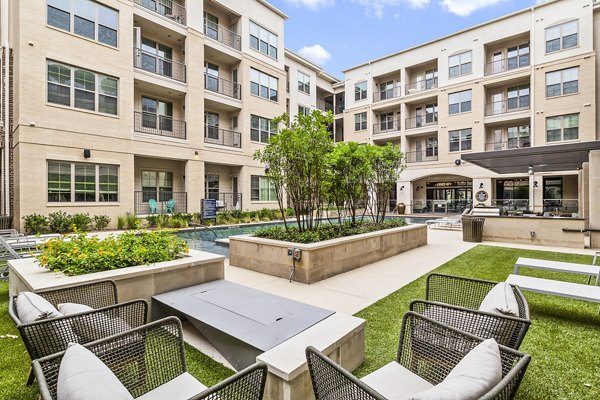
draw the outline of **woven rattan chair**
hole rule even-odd
[[[100,359],[113,372],[134,398],[146,397],[156,398],[157,389],[163,395],[170,394],[168,400],[181,400],[169,390],[164,390],[178,385],[178,378],[187,375],[187,371],[182,333],[181,323],[177,317],[169,317],[120,334],[83,345]],[[213,400],[260,400],[263,396],[267,372],[266,364],[258,363],[243,370],[212,387],[207,388],[198,382],[194,382],[205,389],[192,396],[190,400],[208,399]],[[40,390],[42,400],[52,400],[56,399],[58,377],[61,363],[65,351],[34,361],[33,366]],[[146,359],[144,364],[136,363],[137,359]],[[132,343],[128,346],[121,346],[122,343]],[[122,350],[118,352],[112,350],[116,347]],[[145,340],[134,340],[141,337]]]
[[[144,300],[135,300],[118,304],[116,284],[112,281],[101,281],[95,283],[37,293],[56,307],[60,303],[72,303],[85,304],[95,310],[77,314],[27,323],[22,323],[18,315],[16,301],[16,296],[11,296],[9,302],[9,314],[15,323],[28,352],[32,360],[65,350],[69,342],[84,343],[95,340],[100,339],[98,330],[94,328],[101,324],[102,337],[110,336],[147,323],[148,303]],[[74,334],[73,329],[76,325],[79,333],[89,331],[89,334],[79,335]],[[34,377],[32,370],[26,384],[32,384]]]
[[[495,282],[441,274],[430,274],[427,279],[426,290],[426,300],[414,300],[410,305],[410,310],[463,330],[483,338],[493,338],[500,344],[516,349],[520,346],[531,323],[529,307],[527,302],[518,286],[511,286],[518,304],[519,312],[519,317],[501,315],[478,310],[484,298],[497,283]]]
[[[403,318],[397,354],[395,361],[365,377],[364,381],[377,381],[381,384],[382,380],[373,378],[379,372],[396,363],[408,370],[409,374],[418,376],[433,385],[440,383],[468,352],[484,340],[483,339],[412,312],[407,312]],[[394,379],[378,387],[372,387],[358,379],[319,351],[309,346],[306,350],[307,360],[316,400],[385,400],[382,387],[392,388],[400,390],[409,383]],[[502,367],[502,380],[480,399],[513,400],[530,360],[530,356],[507,347],[499,345]],[[438,344],[431,347],[432,341]]]

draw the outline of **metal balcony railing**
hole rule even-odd
[[[461,214],[466,208],[472,208],[472,200],[439,200],[428,199],[424,200],[416,200],[412,202],[412,213],[427,213],[450,214]]]
[[[438,86],[438,77],[434,78],[423,80],[411,82],[405,85],[405,94],[408,95],[417,93],[437,88]]]
[[[240,193],[209,192],[206,198],[216,200],[217,204],[217,211],[242,210],[242,194]]]
[[[241,36],[234,32],[220,25],[208,20],[205,17],[204,22],[204,34],[208,37],[218,41],[236,50],[241,51]]]
[[[530,59],[529,54],[525,54],[527,55],[523,55],[507,58],[505,58],[487,63],[486,62],[485,67],[484,74],[487,76],[496,74],[523,67],[530,66]]]
[[[181,82],[186,82],[186,68],[185,64],[165,58],[139,48],[134,48],[134,67],[146,71],[171,78]]]
[[[485,147],[485,151],[495,151],[511,149],[522,148],[527,148],[531,146],[530,137],[519,137],[521,138],[508,139],[507,141],[495,142],[486,142]]]
[[[170,19],[182,25],[186,25],[186,8],[182,5],[175,2],[171,0],[134,0],[134,3],[139,5],[147,9]]]
[[[529,96],[522,96],[520,97],[511,98],[504,100],[490,103],[486,103],[485,108],[485,116],[499,115],[514,112],[526,110],[530,110],[530,100]]]
[[[222,94],[226,96],[231,97],[237,99],[241,99],[241,85],[237,83],[218,77],[206,73],[204,74],[205,80],[205,89],[214,92]]]
[[[421,162],[438,161],[438,147],[427,149],[419,151],[414,151],[404,153],[406,163],[416,163]]]
[[[335,106],[334,113],[335,115],[343,113],[343,112],[345,109],[345,105],[343,104],[338,104]]]
[[[187,213],[187,192],[177,192],[161,190],[143,190],[143,191],[134,191],[134,210],[136,215],[170,214],[177,213]]]
[[[384,121],[374,124],[373,127],[373,133],[376,134],[380,134],[393,132],[397,132],[401,130],[401,122],[400,118],[395,120]]]
[[[529,199],[492,199],[491,202],[492,207],[496,207],[500,208],[502,214],[517,211],[525,211],[529,210]]]
[[[331,109],[332,113],[334,108],[333,104],[322,99],[317,99],[316,104],[316,108],[322,111],[330,111]]]
[[[186,125],[185,121],[176,120],[170,117],[151,113],[139,112],[135,111],[134,114],[134,131],[137,132],[154,135],[179,139],[186,139]]]
[[[241,133],[234,131],[220,128],[216,126],[205,124],[204,129],[204,142],[237,148],[241,148]]]
[[[561,216],[565,214],[569,214],[578,213],[579,207],[579,203],[578,199],[543,199],[543,207],[544,215],[549,214],[548,216]]]
[[[394,98],[400,97],[401,95],[401,87],[402,86],[398,85],[391,88],[389,89],[376,91],[373,95],[373,102],[377,102]]]
[[[438,123],[438,116],[437,112],[433,113],[426,113],[407,118],[406,117],[405,125],[406,123],[405,129],[411,129],[418,128],[426,126],[437,125]]]

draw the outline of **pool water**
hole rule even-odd
[[[238,235],[251,234],[259,229],[276,226],[283,226],[283,223],[279,222],[275,223],[264,223],[246,224],[234,226],[207,228],[201,227],[193,228],[177,233],[177,236],[187,241],[189,248],[221,255],[229,257],[229,248],[227,244],[217,242],[218,239],[226,239],[232,236]],[[408,223],[423,223],[432,218],[418,217],[404,217],[403,219]],[[295,220],[291,223],[295,226]]]

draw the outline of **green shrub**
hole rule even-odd
[[[186,224],[184,225],[187,226],[191,221],[192,223],[193,216],[192,214],[184,213],[175,213],[171,216],[174,218],[185,221]]]
[[[188,226],[188,223],[186,219],[180,217],[176,217],[174,216],[171,220],[171,227],[177,229],[183,228]]]
[[[84,213],[76,213],[71,216],[71,225],[75,227],[77,231],[86,231],[90,230],[92,223],[92,219],[89,215],[88,213],[82,214]]]
[[[127,217],[125,216],[118,216],[117,223],[117,229],[122,230],[126,229],[127,225]]]
[[[127,229],[140,229],[141,225],[141,219],[137,218],[134,214],[128,213],[127,213],[125,219],[126,217],[126,225]]]
[[[105,215],[94,215],[93,220],[93,224],[95,229],[97,230],[101,230],[105,229],[108,225],[110,223],[111,219],[109,216]]]
[[[58,211],[49,214],[48,219],[49,220],[48,224],[51,232],[56,233],[66,233],[72,231],[72,217],[68,215],[62,211]]]
[[[25,222],[25,229],[28,234],[32,234],[34,235],[46,233],[48,232],[48,218],[42,215],[41,215],[35,213],[22,217]]]
[[[146,218],[149,227],[153,228],[157,227],[159,215],[150,215],[146,217]]]
[[[200,224],[201,222],[202,224],[202,216],[200,212],[196,212],[190,215],[192,215],[192,222]]]
[[[139,265],[149,264],[176,259],[189,250],[186,242],[176,237],[171,231],[165,230],[138,233],[126,232],[117,236],[110,236],[104,239],[82,233],[68,237],[53,238],[43,245],[40,254],[36,257],[42,266],[56,272],[61,272],[69,276],[122,268]]]

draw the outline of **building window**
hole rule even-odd
[[[529,43],[525,43],[517,46],[511,47],[507,49],[507,69],[510,70],[530,65],[530,52]]]
[[[173,173],[168,171],[148,171],[142,170],[142,186],[143,202],[147,202],[150,200],[167,201],[173,198]]]
[[[310,109],[307,107],[300,105],[298,105],[298,115],[302,115],[307,116],[310,114]]]
[[[545,32],[546,46],[546,53],[549,53],[577,46],[578,44],[578,20],[568,22],[558,25],[552,27],[546,28]]]
[[[114,115],[117,115],[118,85],[118,79],[67,65],[58,63],[51,61],[47,61],[47,99],[48,103],[56,104]]]
[[[438,83],[438,72],[437,67],[433,69],[427,70],[425,73],[425,89],[428,90],[432,89],[437,87]],[[419,86],[418,90],[422,90]]]
[[[430,138],[426,138],[426,157],[433,157],[438,155],[438,141],[437,137],[428,137]]]
[[[162,131],[171,132],[173,131],[173,125],[172,112],[173,106],[171,102],[167,102],[152,98],[142,96],[142,127],[152,129],[158,129]]]
[[[367,128],[367,114],[366,112],[362,112],[354,115],[355,117],[355,131],[359,131],[366,130]]]
[[[251,21],[250,22],[250,47],[274,59],[277,59],[277,35]]]
[[[572,140],[578,139],[579,121],[579,113],[573,114],[550,117],[546,118],[546,138],[547,142],[552,142]]]
[[[276,134],[277,130],[277,126],[272,120],[260,117],[255,115],[251,115],[251,140],[258,142],[267,143],[270,137]]]
[[[530,147],[530,127],[527,125],[523,125],[519,126],[507,127],[507,137],[508,141],[507,146],[509,149],[518,148]]]
[[[251,68],[251,94],[270,100],[274,101],[278,101],[278,78],[269,75],[255,69]]]
[[[118,27],[118,11],[115,10],[90,0],[47,0],[47,21],[48,25],[106,44],[113,47],[117,47]]]
[[[276,191],[274,186],[268,178],[263,176],[251,175],[251,201],[277,201]]]
[[[530,87],[528,83],[524,85],[509,87],[507,90],[507,107],[508,111],[529,108],[530,102]]]
[[[48,202],[114,202],[118,201],[118,166],[112,165],[103,165],[72,163],[50,161],[48,164]]]
[[[219,181],[220,177],[216,174],[205,174],[205,198],[208,199],[220,200],[219,191]]]
[[[301,72],[298,72],[298,90],[306,94],[310,94],[310,76],[305,74]]]
[[[471,73],[472,69],[472,52],[468,51],[463,53],[452,56],[449,57],[449,77],[455,77]]]
[[[471,89],[463,91],[449,94],[449,114],[455,114],[467,112],[471,112],[471,107],[472,93]]]
[[[365,81],[355,84],[355,101],[357,101],[362,100],[367,98],[367,83],[368,82]]]
[[[472,128],[450,131],[449,132],[449,146],[450,152],[462,151],[471,150]]]
[[[552,97],[559,96],[578,92],[578,85],[579,67],[575,67],[562,70],[550,72],[546,73],[546,97]]]

